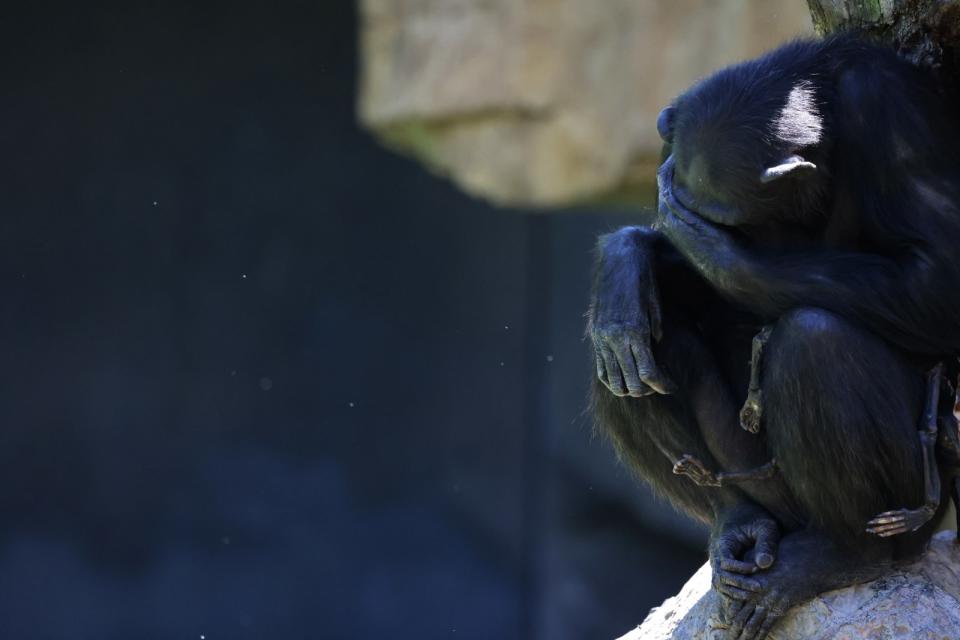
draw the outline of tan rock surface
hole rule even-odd
[[[660,146],[654,124],[659,110],[694,80],[725,64],[752,56],[797,34],[813,32],[806,3],[795,0],[733,0],[725,2],[630,0],[424,0],[361,0],[362,57],[360,120],[390,145],[423,161],[470,192],[509,205],[557,206],[651,184]]]
[[[960,637],[960,546],[955,543],[956,532],[944,531],[935,536],[929,551],[917,562],[898,569],[881,579],[868,583],[826,593],[807,603],[791,610],[769,636],[769,640],[869,640],[900,638],[914,640],[953,640]],[[716,616],[717,596],[710,588],[711,574],[709,565],[704,565],[688,582],[677,596],[669,599],[652,611],[638,628],[623,636],[620,640],[721,640],[724,628]]]

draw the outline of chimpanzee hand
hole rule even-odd
[[[590,315],[589,332],[594,346],[598,378],[614,395],[621,396],[643,397],[653,393],[670,394],[676,386],[657,366],[651,348],[651,339],[659,341],[662,336],[660,301],[653,266],[651,230],[635,227],[623,229],[602,239]]]
[[[674,247],[684,255],[703,277],[721,289],[742,285],[751,270],[751,256],[722,225],[715,224],[684,205],[677,199],[673,186],[673,171],[674,163],[672,155],[663,164],[658,172],[659,204],[655,228],[666,236]]]
[[[710,559],[713,575],[713,587],[728,601],[741,602],[752,598],[761,588],[761,584],[750,576],[773,565],[776,558],[780,534],[779,525],[765,512],[756,507],[722,519],[711,536],[710,549]]]
[[[734,603],[726,610],[728,627],[725,637],[729,640],[762,640],[767,637],[778,621],[792,608],[826,591],[851,584],[873,580],[884,573],[884,562],[869,563],[848,549],[839,549],[829,539],[814,531],[808,530],[786,534],[780,546],[776,565],[767,570],[756,574],[753,578],[760,588],[748,598]]]

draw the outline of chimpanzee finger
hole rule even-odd
[[[909,530],[905,524],[896,524],[892,525],[886,525],[883,527],[867,528],[866,532],[876,535],[879,537],[890,537],[904,533],[905,533]]]
[[[753,592],[734,587],[718,581],[713,585],[715,590],[727,599],[731,601],[734,601],[742,604],[744,602],[755,596]],[[736,611],[740,611],[738,607]],[[734,615],[732,612],[730,615]]]
[[[617,359],[608,345],[604,344],[601,347],[607,373],[607,387],[613,394],[622,397],[628,395],[628,391],[622,376],[620,367]]]
[[[731,621],[727,636],[729,638],[740,638],[744,627],[756,609],[757,603],[756,599],[752,599],[744,603],[744,605],[734,618]]]
[[[750,575],[756,573],[758,569],[758,565],[754,562],[749,562],[743,561],[733,558],[727,558],[725,557],[720,559],[719,565],[721,570],[743,575]]]
[[[762,606],[757,606],[745,625],[740,637],[740,640],[755,640],[757,637],[757,633],[767,616],[767,609]]]
[[[608,378],[607,373],[606,367],[602,358],[599,353],[596,356],[597,377],[605,386],[609,386],[607,378]]]
[[[596,360],[597,375],[598,379],[606,388],[610,389],[609,375],[603,353],[603,347],[601,342],[594,338],[594,348]]]
[[[722,572],[719,577],[721,581],[725,584],[739,588],[747,591],[758,592],[762,589],[761,585],[758,581],[736,573]]]
[[[774,563],[778,549],[780,536],[779,527],[773,522],[765,522],[757,526],[755,544],[755,552],[754,557],[756,566],[762,569],[767,569]]]
[[[656,364],[651,351],[648,345],[630,344],[631,351],[636,364],[638,375],[643,382],[658,393],[662,395],[669,395],[675,392],[677,388],[676,384],[662,372]]]
[[[773,627],[780,618],[780,615],[772,613],[768,611],[767,615],[756,636],[758,640],[762,640],[768,636]]]
[[[649,394],[649,387],[643,382],[638,374],[638,368],[631,347],[626,344],[618,343],[612,344],[612,349],[616,357],[629,395],[635,397],[642,397]]]
[[[750,597],[742,598],[720,597],[720,619],[725,625],[729,625],[745,604]],[[751,598],[754,594],[749,594]],[[722,594],[718,588],[718,592]]]
[[[898,510],[894,511],[890,511],[882,513],[867,522],[868,526],[872,526],[901,522],[904,520],[904,515],[903,510]]]
[[[650,364],[649,364],[651,356],[644,356],[644,354],[650,352],[634,344],[630,344],[630,353],[633,358],[634,366],[641,383],[646,389],[646,393],[642,394],[648,396],[657,393],[663,395],[663,391],[657,389],[653,380],[650,380],[649,375],[645,372],[649,371]],[[652,366],[656,369],[656,365]]]
[[[757,570],[756,563],[739,560],[738,557],[744,550],[746,543],[727,532],[715,540],[712,555],[715,574],[725,571],[746,575],[754,574]]]
[[[904,516],[903,518],[892,519],[881,524],[872,523],[872,521],[867,523],[868,525],[867,529],[873,531],[880,531],[892,528],[898,528],[906,526],[907,520]]]

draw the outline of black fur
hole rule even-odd
[[[762,638],[786,608],[823,590],[870,578],[889,560],[918,552],[929,537],[934,523],[890,542],[864,532],[864,523],[877,513],[924,502],[918,435],[925,367],[960,354],[960,121],[953,97],[944,94],[934,78],[880,47],[844,36],[822,41],[795,41],[759,58],[723,70],[693,86],[657,122],[671,154],[660,172],[660,212],[654,228],[631,227],[601,238],[588,331],[597,349],[598,371],[592,403],[596,426],[609,436],[625,463],[677,506],[714,527],[711,549],[716,585],[730,606],[731,637]],[[775,327],[763,357],[763,427],[758,436],[740,429],[737,413],[747,394],[751,337],[768,323]],[[670,471],[681,454],[694,455],[708,467],[722,471],[749,469],[775,458],[779,472],[775,478],[722,487],[702,487]],[[719,567],[722,557],[752,558],[745,536],[760,544],[749,523],[773,519],[785,537],[774,568],[741,566],[731,573],[752,574],[757,590]],[[786,574],[797,563],[812,568]]]

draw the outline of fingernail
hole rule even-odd
[[[769,568],[773,564],[774,560],[773,555],[766,553],[759,553],[756,558],[756,563],[760,568],[765,569]]]
[[[676,392],[677,388],[675,384],[671,381],[667,380],[662,380],[657,385],[657,391],[662,395],[670,395]]]

